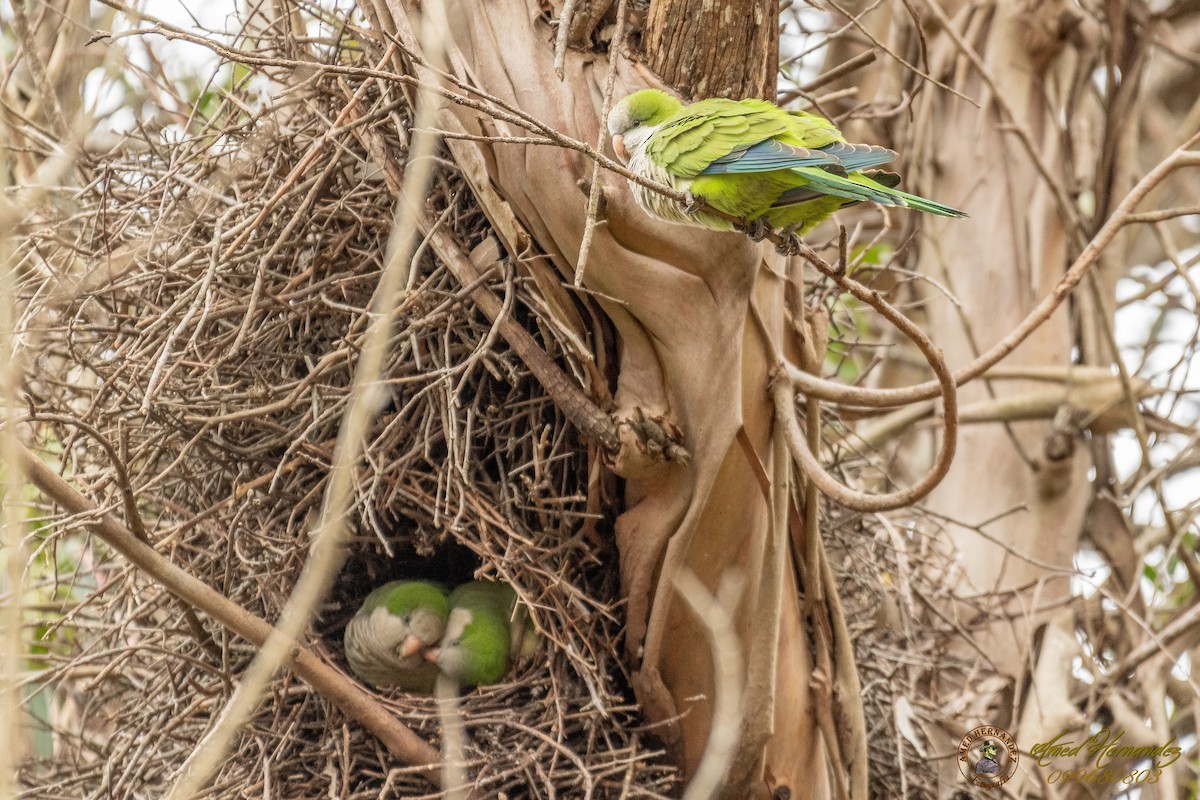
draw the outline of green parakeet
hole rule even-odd
[[[434,661],[442,672],[462,685],[475,686],[496,683],[506,674],[513,663],[531,654],[540,640],[524,608],[518,605],[515,591],[506,584],[488,581],[472,581],[456,588],[450,595],[450,612],[441,646],[427,652],[426,657]]]
[[[722,212],[748,221],[763,221],[775,228],[791,227],[803,234],[844,205],[865,201],[920,210],[944,216],[962,217],[966,214],[948,206],[895,189],[899,176],[871,169],[894,160],[897,153],[879,146],[847,143],[832,122],[815,114],[785,110],[762,100],[707,99],[688,106],[660,90],[645,89],[626,96],[612,110],[606,122],[616,151],[634,173],[686,192]],[[636,202],[650,215],[667,221],[726,231],[735,229],[732,222],[702,210],[693,214],[670,198],[631,182]]]
[[[362,680],[378,688],[397,687],[407,691],[431,693],[437,677],[437,668],[424,657],[426,650],[435,646],[443,636],[450,612],[449,600],[445,589],[436,584],[423,581],[394,581],[379,587],[369,594],[360,609],[347,625],[344,635],[345,654],[352,671]]]

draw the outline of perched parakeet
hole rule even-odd
[[[348,663],[356,676],[377,688],[397,687],[407,691],[431,693],[438,674],[437,667],[425,658],[426,649],[436,646],[444,634],[450,609],[447,593],[440,585],[423,581],[395,581],[383,585],[371,592],[345,629],[344,646]]]
[[[865,201],[920,210],[944,216],[961,217],[966,214],[948,206],[895,189],[898,175],[870,169],[894,160],[897,153],[879,146],[847,143],[832,122],[815,114],[786,110],[762,100],[707,99],[687,106],[664,92],[648,88],[626,96],[610,112],[607,123],[615,151],[635,173],[689,194],[722,212],[744,220],[765,222],[774,228],[790,227],[802,235],[844,205]],[[631,182],[636,201],[648,214],[667,221],[726,231],[735,229],[732,222],[702,210],[693,213],[668,197]]]
[[[488,581],[472,581],[456,588],[450,595],[450,612],[441,646],[427,652],[427,657],[436,662],[438,669],[462,685],[475,686],[498,682],[515,662],[531,654],[538,644],[539,638],[525,609],[518,604],[514,590],[506,584]]]

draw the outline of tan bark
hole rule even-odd
[[[674,0],[651,3],[643,40],[648,65],[655,74],[686,97],[699,98],[713,96],[774,98],[778,58],[778,28],[779,4],[770,0],[729,0],[722,2],[707,0]]]
[[[1079,248],[1052,190],[1036,166],[1035,157],[1050,169],[1050,180],[1064,187],[1073,183],[1055,110],[1078,69],[1085,69],[1091,57],[1069,40],[1076,13],[1072,3],[942,3],[955,29],[979,56],[992,84],[983,79],[933,12],[921,16],[929,39],[931,73],[979,103],[979,107],[933,86],[924,86],[912,106],[912,124],[896,143],[905,157],[904,173],[916,191],[969,211],[968,220],[922,219],[918,270],[947,285],[962,307],[938,297],[930,303],[926,328],[953,366],[964,364],[1009,332],[1052,287]],[[946,610],[972,640],[951,647],[976,669],[950,678],[948,706],[962,710],[940,747],[979,723],[1009,727],[1022,744],[1047,740],[1074,721],[1064,697],[1024,697],[1024,676],[1036,666],[1035,636],[1071,591],[1067,580],[1090,498],[1087,447],[1051,422],[1018,422],[1005,425],[969,426],[961,430],[957,459],[946,479],[925,504],[951,520],[948,536],[960,554],[955,595],[972,599],[995,593],[987,619],[978,618],[978,605],[970,602]],[[1007,359],[1004,366],[1069,366],[1076,333],[1071,317],[1064,308]],[[941,762],[940,796],[951,797],[963,787],[954,760]],[[977,380],[959,392],[964,406],[990,398],[986,382]],[[971,682],[970,675],[999,674],[1005,689],[996,695]],[[897,3],[895,27],[915,37],[915,28]],[[1036,386],[1005,382],[1002,392],[1020,393]],[[1020,775],[1005,788],[1020,793],[1027,777]],[[1034,152],[1010,129],[1021,126]]]
[[[669,578],[678,569],[691,569],[713,592],[723,574],[740,570],[746,581],[734,614],[745,660],[747,714],[726,797],[766,797],[785,786],[796,799],[827,797],[825,757],[809,705],[810,659],[790,560],[776,560],[782,586],[765,582],[768,507],[750,460],[735,440],[743,424],[762,464],[771,469],[767,350],[747,316],[752,291],[776,341],[784,341],[784,282],[760,268],[762,250],[744,237],[656,223],[635,206],[623,178],[601,176],[606,219],[595,231],[585,285],[598,299],[617,331],[620,367],[614,409],[618,419],[631,420],[639,414],[679,427],[691,457],[688,465],[643,458],[625,426],[626,447],[616,462],[626,482],[625,510],[616,523],[623,591],[627,599],[627,654],[646,715],[692,775],[708,739],[715,679],[703,625],[675,596]],[[550,32],[535,3],[522,0],[451,4],[452,64],[458,75],[571,137],[596,141],[607,61],[571,52],[566,60],[564,81],[554,75]],[[576,152],[552,147],[451,142],[460,163],[479,153],[487,175],[469,175],[478,193],[497,192],[565,278],[573,274],[582,237],[590,162]],[[447,108],[447,125],[491,136],[524,135],[524,131],[457,105]],[[621,63],[616,97],[644,86],[644,69]],[[527,255],[518,241],[506,241],[511,254]],[[775,607],[761,607],[763,585],[766,589]],[[391,4],[394,19],[413,12]]]

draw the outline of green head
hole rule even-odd
[[[359,615],[372,616],[377,608],[385,609],[390,631],[389,639],[396,638],[396,648],[403,659],[418,652],[417,643],[421,648],[435,645],[444,633],[450,610],[446,591],[439,585],[424,581],[394,581],[380,587],[367,596]]]
[[[628,160],[628,153],[641,148],[658,127],[684,108],[683,104],[677,99],[662,91],[655,89],[644,89],[626,96],[610,111],[607,121],[608,130],[613,139],[613,148],[623,159]]]
[[[511,639],[509,620],[506,616],[486,610],[458,607],[451,611],[436,662],[441,671],[463,685],[487,685],[499,681],[508,670]]]

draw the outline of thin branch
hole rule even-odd
[[[953,374],[955,385],[961,386],[978,377],[1007,356],[1048,320],[1089,271],[1120,230],[1129,223],[1134,207],[1156,186],[1177,169],[1200,165],[1200,152],[1185,149],[1195,143],[1195,137],[1164,160],[1136,184],[1046,297],[1003,339],[986,352]],[[931,381],[900,389],[867,389],[849,386],[791,370],[790,374],[798,389],[807,394],[842,405],[875,408],[895,407],[934,398],[940,390],[939,382]]]
[[[259,704],[268,685],[310,621],[345,558],[342,544],[348,525],[347,518],[355,487],[356,467],[362,457],[366,432],[377,407],[378,385],[390,346],[393,312],[400,290],[406,285],[427,189],[432,179],[438,140],[429,133],[414,134],[408,156],[405,184],[398,203],[386,262],[375,296],[378,304],[355,370],[347,407],[338,435],[323,504],[304,568],[281,614],[278,628],[273,630],[245,674],[216,723],[185,764],[180,778],[173,787],[168,800],[190,798],[203,787],[225,758],[235,736]],[[422,43],[432,62],[441,61],[448,27],[441,2],[428,0],[424,5]],[[417,100],[414,123],[416,128],[431,128],[440,105],[435,95],[423,94]],[[352,101],[341,115],[346,118],[358,104]]]
[[[91,532],[178,598],[203,612],[223,626],[256,646],[261,646],[277,631],[269,623],[246,610],[172,562],[109,515],[101,513],[95,504],[77,491],[33,453],[21,446],[19,456],[29,481],[55,503],[74,516],[82,518]],[[288,655],[290,668],[316,691],[377,736],[397,759],[407,764],[428,769],[421,772],[435,782],[438,752],[400,722],[346,675],[330,666],[305,647],[294,647]]]
[[[577,0],[565,0],[559,16],[555,44],[554,70],[560,81],[564,79],[566,58],[571,25],[575,10]],[[619,41],[619,37],[615,37],[613,41],[614,45]]]
[[[877,57],[876,51],[872,49],[859,54],[845,61],[833,68],[819,75],[811,81],[799,87],[800,93],[811,93],[826,85],[873,63]]]
[[[23,3],[14,3],[10,6],[13,19],[13,29],[24,53],[24,60],[32,77],[38,93],[38,98],[44,107],[46,115],[56,136],[62,141],[67,141],[70,137],[71,129],[67,122],[57,95],[50,81],[40,55]]]
[[[118,489],[122,497],[126,524],[140,540],[149,542],[148,536],[138,508],[136,499],[125,463],[116,449],[98,429],[78,417],[65,414],[38,412],[34,410],[27,419],[32,422],[55,422],[77,428],[94,440],[104,451],[114,472]]]
[[[1126,224],[1155,223],[1184,216],[1195,216],[1200,215],[1200,206],[1188,206],[1128,215],[1126,219]]]
[[[625,35],[626,9],[627,0],[618,0],[616,28],[610,48],[609,66],[600,116],[600,127],[596,149],[600,151],[607,136],[607,118],[610,107],[620,61],[620,49]],[[597,160],[593,165],[585,223],[574,279],[574,287],[581,287],[584,279],[599,207],[601,192],[600,173],[601,165]]]

